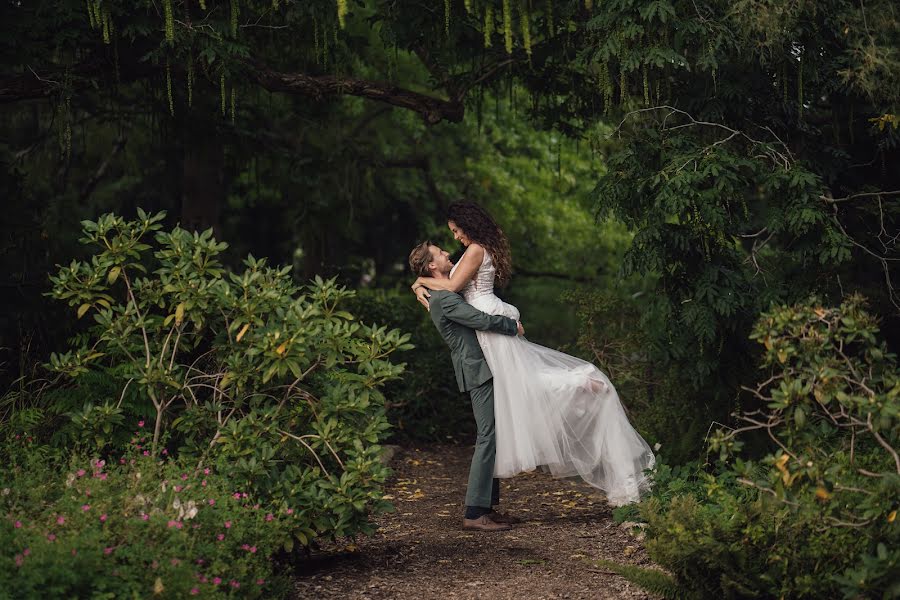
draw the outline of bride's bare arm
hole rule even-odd
[[[447,279],[438,279],[430,277],[419,277],[413,285],[413,289],[423,286],[432,290],[445,290],[454,292],[458,292],[463,289],[468,282],[472,279],[482,263],[484,255],[484,249],[479,245],[472,242],[462,257],[451,278]]]

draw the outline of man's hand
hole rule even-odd
[[[419,303],[423,305],[427,309],[425,310],[430,310],[430,307],[427,298],[431,297],[429,291],[426,287],[420,285],[420,286],[415,289],[414,292]]]
[[[517,320],[516,322],[518,335],[523,336],[524,336],[525,332],[524,328],[521,322]]]

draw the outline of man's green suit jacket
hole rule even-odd
[[[490,315],[478,310],[470,305],[457,293],[441,290],[431,291],[429,300],[431,317],[438,330],[450,348],[452,360],[459,388],[463,392],[469,391],[481,385],[493,377],[473,330],[490,331],[510,335],[517,335],[517,321],[504,316]]]

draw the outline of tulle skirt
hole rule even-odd
[[[617,506],[639,501],[641,494],[649,489],[651,481],[643,471],[654,468],[655,458],[650,447],[631,425],[612,383],[596,366],[581,359],[532,343],[521,337],[477,331],[477,337],[494,378],[496,449],[495,476],[505,478],[542,466],[556,477],[579,476],[586,482],[604,492],[610,505]],[[520,311],[491,294],[473,298],[469,303],[488,314],[499,314],[518,319]]]

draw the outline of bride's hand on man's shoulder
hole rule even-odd
[[[418,302],[424,306],[426,310],[430,310],[430,306],[428,300],[430,294],[429,289],[421,285],[413,289],[415,295]]]

